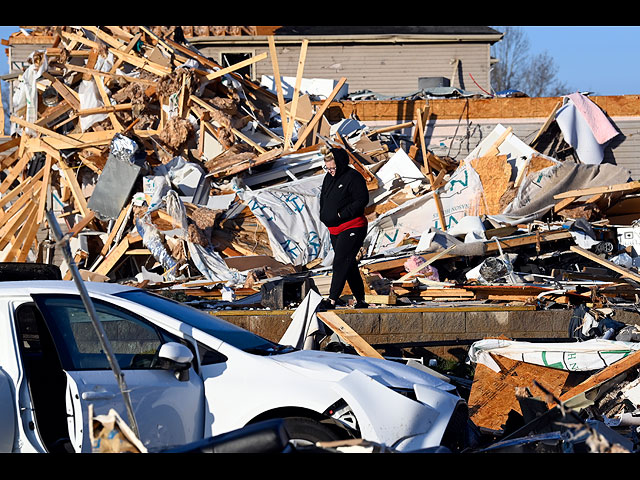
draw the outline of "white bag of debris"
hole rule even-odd
[[[473,363],[482,364],[499,373],[500,368],[491,355],[503,356],[517,361],[570,371],[592,371],[604,368],[640,349],[640,343],[598,339],[592,339],[581,342],[561,343],[538,343],[515,341],[500,339],[484,339],[472,344],[469,350],[469,358]]]

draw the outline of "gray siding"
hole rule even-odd
[[[418,91],[418,77],[445,77],[450,79],[452,85],[474,93],[481,92],[469,75],[470,73],[483,89],[489,90],[489,74],[490,46],[485,43],[464,43],[420,44],[416,43],[394,44],[375,43],[371,44],[338,45],[330,44],[314,44],[311,40],[307,50],[303,74],[304,78],[327,78],[337,80],[345,76],[351,93],[362,90],[370,90],[379,94],[389,96],[404,96]],[[278,46],[276,40],[278,65],[282,76],[296,77],[300,52],[300,45]],[[204,54],[217,60],[222,52],[245,51],[257,54],[268,51],[268,46],[241,47],[199,46]],[[262,75],[273,75],[272,63],[269,58],[255,64],[253,75],[259,81]],[[461,61],[457,79],[452,79],[455,58]]]

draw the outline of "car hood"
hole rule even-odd
[[[352,372],[356,370],[389,387],[412,389],[415,384],[422,384],[448,391],[455,390],[454,386],[439,378],[417,369],[398,362],[362,356],[312,350],[299,350],[291,353],[268,357],[273,361],[288,369],[316,380],[333,381],[339,381]]]

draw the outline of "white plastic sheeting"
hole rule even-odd
[[[604,368],[640,349],[640,344],[633,342],[627,342],[599,339],[592,339],[582,342],[558,343],[540,343],[522,342],[499,339],[486,339],[473,343],[469,351],[469,357],[472,362],[484,365],[499,373],[500,368],[490,355],[492,354],[503,356],[518,361],[570,371],[592,371]]]
[[[22,108],[26,107],[25,120],[28,122],[35,123],[38,116],[38,92],[36,84],[37,80],[42,76],[42,73],[48,70],[48,60],[46,55],[42,54],[42,62],[37,66],[32,62],[23,73],[20,81],[17,85],[12,98],[13,104],[13,111],[18,111]],[[33,52],[29,58],[33,60],[34,56],[37,52]],[[36,133],[27,128],[28,132],[34,134]]]
[[[314,338],[317,333],[323,334],[326,330],[323,323],[318,318],[316,314],[317,308],[323,297],[313,290],[310,290],[306,297],[294,312],[292,316],[292,321],[279,342],[281,345],[290,345],[299,349],[312,349],[315,344]]]
[[[369,255],[380,253],[394,248],[407,235],[414,237],[419,237],[433,229],[442,229],[433,193],[428,193],[408,201],[379,216],[370,226],[365,242]],[[457,225],[464,217],[477,215],[481,204],[482,185],[479,177],[475,170],[465,163],[457,168],[448,181],[438,192],[447,224],[447,229]]]
[[[266,229],[274,259],[284,264],[304,265],[318,258],[325,258],[331,250],[329,231],[320,220],[320,196],[323,174],[310,177],[286,183],[288,184],[269,187],[254,191],[240,189],[237,193],[241,201],[249,207],[255,216]]]

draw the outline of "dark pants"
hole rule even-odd
[[[346,230],[339,234],[330,236],[334,251],[333,270],[329,296],[330,299],[336,301],[340,296],[346,283],[348,283],[353,295],[357,301],[364,301],[365,295],[364,285],[360,273],[356,259],[358,253],[363,244],[367,231],[367,227],[359,227]]]

